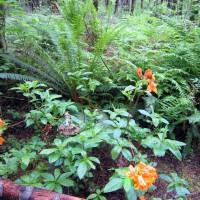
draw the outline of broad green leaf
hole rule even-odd
[[[42,124],[46,125],[47,123],[47,119],[46,118],[42,118],[41,120]]]
[[[56,182],[48,182],[45,187],[45,189],[50,190],[54,190],[56,184],[54,183]]]
[[[121,135],[121,130],[119,129],[115,129],[113,133],[113,137],[115,138],[119,138]]]
[[[131,188],[132,184],[130,178],[126,177],[124,180],[123,185],[125,191],[128,192]]]
[[[53,153],[49,155],[49,163],[52,163],[56,161],[60,158],[60,154],[57,152],[58,153]]]
[[[28,174],[26,174],[20,177],[21,179],[22,180],[27,183],[30,183],[30,178]]]
[[[87,163],[86,161],[82,161],[78,166],[77,173],[79,177],[79,179],[82,179],[85,175],[87,171],[88,168]]]
[[[122,149],[122,153],[125,158],[129,161],[132,161],[133,157],[132,159],[132,155],[130,151],[126,149]]]
[[[25,156],[21,157],[21,161],[27,166],[28,166],[30,161],[30,157],[27,155],[23,155]]]
[[[57,147],[58,146],[62,144],[62,141],[59,139],[54,139],[54,143]]]
[[[26,126],[28,127],[33,124],[34,124],[34,120],[32,119],[27,119],[26,122]]]
[[[59,183],[56,183],[54,189],[54,190],[60,194],[62,194],[62,190],[63,192],[62,187]]]
[[[168,182],[172,182],[173,181],[170,177],[165,174],[161,174],[158,176],[162,177],[160,178]]]
[[[59,184],[67,187],[70,187],[74,185],[74,182],[72,180],[68,179],[60,179],[60,177],[57,181]]]
[[[98,158],[94,157],[89,157],[89,160],[91,160],[99,164],[100,164],[100,162]]]
[[[174,190],[175,189],[174,184],[173,182],[171,183],[167,186],[167,193],[168,193]]]
[[[52,174],[48,173],[43,173],[41,174],[43,178],[44,177],[46,179],[50,180],[54,180],[54,176]]]
[[[52,153],[58,150],[54,148],[50,148],[52,149],[45,149],[40,152],[41,156],[43,154],[47,154],[47,155]]]
[[[176,191],[179,196],[183,197],[187,194],[190,194],[189,190],[186,188],[179,185],[176,186]]]
[[[87,200],[96,198],[97,196],[97,194],[92,194],[88,196],[87,199]]]
[[[61,172],[60,173],[60,169],[56,168],[54,171],[54,175],[55,179],[59,179],[57,178],[59,177]]]
[[[151,116],[147,111],[143,110],[138,110],[140,113],[146,116]]]
[[[119,155],[122,149],[120,146],[115,146],[111,151],[111,155],[113,160],[115,160]]]
[[[127,193],[126,191],[126,196],[128,200],[137,200],[137,195],[135,191],[134,187],[131,187],[129,191]]]
[[[116,127],[116,125],[113,121],[109,120],[104,120],[103,123],[107,125],[109,125],[115,127]]]
[[[153,149],[155,156],[161,157],[165,155],[166,149],[165,149],[161,147],[154,147]]]
[[[119,178],[114,178],[108,182],[104,188],[104,193],[112,192],[117,190],[123,187],[123,179]]]
[[[152,122],[155,127],[158,127],[159,123],[159,119],[157,118],[152,118]]]

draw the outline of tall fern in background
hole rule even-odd
[[[107,80],[103,78],[110,76],[110,72],[100,57],[104,52],[106,47],[113,41],[120,29],[120,25],[114,28],[101,29],[97,15],[97,13],[93,5],[92,0],[88,0],[84,2],[68,0],[64,0],[60,2],[59,8],[61,15],[53,15],[49,21],[45,20],[29,19],[20,24],[19,28],[22,28],[25,33],[30,35],[32,37],[26,37],[23,47],[19,46],[20,52],[19,54],[17,51],[15,55],[1,55],[5,58],[15,63],[23,69],[25,69],[30,72],[30,76],[21,74],[1,73],[0,78],[9,78],[17,80],[30,80],[37,79],[40,81],[73,98],[85,97],[98,86]],[[30,33],[34,31],[34,36]]]

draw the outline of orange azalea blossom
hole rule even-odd
[[[147,81],[149,84],[147,88],[147,91],[151,92],[155,92],[157,95],[157,84],[155,82],[155,77],[154,77],[151,69],[147,69],[144,74],[144,75],[143,77],[142,70],[141,68],[137,68],[136,71],[137,75],[142,79],[148,80]]]
[[[1,133],[0,135],[0,145],[2,145],[5,141],[5,140],[2,136],[1,138]]]
[[[146,197],[142,196],[141,195],[140,200],[145,200],[145,198]]]
[[[134,184],[134,188],[137,190],[148,190],[151,185],[155,182],[158,176],[157,177],[156,169],[154,167],[150,166],[147,165],[142,162],[139,162],[141,163],[134,168],[131,164],[129,167],[129,171],[124,173],[126,174],[125,175],[130,178],[133,182]]]
[[[142,69],[141,68],[137,68],[136,71],[137,75],[142,79],[143,77],[142,73]]]
[[[147,79],[152,79],[153,73],[152,75],[152,70],[151,69],[147,69],[144,74],[144,77]]]
[[[157,84],[155,84],[153,80],[147,79],[149,80],[147,80],[149,84],[147,88],[147,91],[151,92],[155,92],[157,95]]]
[[[0,129],[4,127],[3,126],[5,125],[5,123],[0,117]]]

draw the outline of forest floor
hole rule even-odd
[[[156,169],[159,175],[164,173],[168,175],[172,172],[176,172],[180,177],[188,181],[190,185],[190,195],[188,195],[186,199],[191,200],[200,200],[200,152],[196,152],[195,154],[188,156],[184,158],[180,161],[173,157],[172,154],[166,154],[165,157],[155,157],[151,151],[145,152],[142,149],[143,153],[148,154],[148,158],[153,162],[157,163]],[[9,98],[7,99],[3,99],[2,104],[2,112],[6,118],[11,120],[13,122],[9,126],[10,128],[6,131],[5,136],[7,139],[2,153],[9,149],[22,140],[27,140],[32,137],[35,133],[33,128],[25,128],[25,124],[23,121],[23,113],[27,112],[27,107],[26,100],[24,103],[24,99],[18,100]],[[93,151],[91,155],[98,157],[102,165],[96,167],[98,168],[93,171],[94,178],[93,180],[95,184],[99,188],[103,188],[106,184],[113,173],[112,168],[124,167],[130,164],[122,159],[117,159],[117,161],[113,161],[110,154],[110,150],[108,146],[103,146],[100,152],[98,149]],[[157,189],[146,195],[146,199],[149,200],[153,197],[158,198],[165,199],[165,194],[167,199],[175,199],[176,194],[174,190],[170,194],[166,194],[166,190],[168,183],[162,180],[158,179],[155,184]],[[119,190],[114,192],[105,194],[106,198],[109,200],[125,200],[124,194],[122,190]],[[94,192],[95,190],[93,185],[90,186],[86,183],[88,190],[84,190],[79,192],[79,194],[75,194],[71,191],[70,194],[71,195],[87,198],[86,197],[90,194]],[[15,109],[17,113],[21,113],[21,118],[13,120],[12,115],[5,114],[7,109]],[[14,176],[12,177],[19,178]]]

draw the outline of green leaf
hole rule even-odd
[[[28,166],[30,161],[30,157],[27,155],[25,155],[21,157],[21,161],[27,166]]]
[[[74,182],[72,180],[68,179],[60,179],[60,177],[57,181],[59,184],[64,186],[69,187],[74,186]]]
[[[56,183],[54,189],[54,190],[60,194],[62,194],[62,190],[63,192],[62,187],[60,184]]]
[[[52,174],[48,173],[43,173],[41,174],[43,178],[44,177],[46,179],[50,180],[54,180],[54,176]]]
[[[155,127],[158,127],[159,123],[159,119],[157,118],[152,118],[152,122]]]
[[[103,123],[107,125],[109,125],[115,127],[116,127],[116,125],[113,121],[109,120],[104,120]]]
[[[151,116],[147,111],[143,110],[138,110],[140,113],[146,116]]]
[[[131,187],[129,191],[127,192],[126,193],[127,199],[130,200],[137,200],[137,195],[135,191],[134,187]]]
[[[115,138],[119,138],[121,135],[121,130],[119,129],[115,129],[113,133],[113,137]]]
[[[176,187],[176,191],[179,196],[184,197],[186,194],[190,194],[189,190],[186,188],[179,185],[176,185],[175,189]]]
[[[121,146],[115,146],[111,151],[111,155],[113,160],[115,160],[119,155],[122,149]]]
[[[60,175],[61,174],[60,169],[56,168],[54,171],[54,175],[55,179],[59,179],[58,178]]]
[[[43,154],[47,154],[47,155],[52,153],[58,150],[54,148],[50,148],[52,149],[45,149],[40,152],[41,156]]]
[[[132,184],[130,178],[126,177],[124,180],[123,186],[125,191],[128,192],[131,188]]]
[[[173,182],[173,181],[170,177],[165,174],[160,174],[160,176],[159,174],[160,178],[168,182]]]
[[[92,194],[88,196],[87,199],[87,200],[96,198],[97,196],[97,194]]]
[[[42,124],[46,125],[47,123],[47,119],[46,118],[42,118],[41,120]]]
[[[30,178],[28,174],[26,174],[20,177],[21,179],[22,180],[27,183],[30,183]]]
[[[121,188],[122,188],[123,184],[123,179],[119,178],[114,178],[108,182],[104,188],[104,193],[112,192],[117,190]]]
[[[174,190],[175,189],[174,184],[173,182],[171,183],[167,186],[167,193],[168,193]]]
[[[133,157],[132,159],[132,155],[130,151],[126,149],[122,149],[122,153],[125,158],[129,161],[132,161]]]
[[[62,144],[62,141],[59,139],[54,139],[54,143],[57,147],[58,146]]]
[[[79,179],[82,179],[85,175],[87,171],[88,168],[87,163],[86,161],[82,161],[78,166],[77,173],[79,177]]]
[[[161,157],[165,155],[166,149],[165,149],[161,147],[154,147],[153,149],[155,156]]]
[[[56,184],[54,183],[56,182],[48,182],[45,187],[45,189],[50,190],[54,190]]]
[[[49,163],[52,163],[56,161],[60,158],[60,154],[57,152],[58,153],[53,153],[49,155]]]
[[[91,160],[99,164],[100,164],[100,162],[98,158],[94,157],[89,157],[89,160]]]
[[[26,122],[26,126],[28,127],[33,124],[34,124],[34,120],[32,119],[27,119]]]

